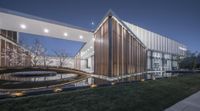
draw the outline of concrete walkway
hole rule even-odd
[[[174,105],[166,109],[165,111],[200,111],[200,91],[196,93],[177,103]]]

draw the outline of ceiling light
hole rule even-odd
[[[20,26],[22,29],[26,29],[26,25],[25,24],[21,24]]]
[[[187,51],[187,49],[183,47],[179,47],[180,50]]]
[[[46,33],[49,33],[49,30],[48,29],[44,29],[45,34]]]
[[[68,34],[66,33],[64,33],[64,36],[68,36]]]
[[[80,35],[80,39],[83,39],[83,37],[84,36]]]
[[[95,40],[95,38],[91,38],[93,39],[94,42]]]

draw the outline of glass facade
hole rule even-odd
[[[152,71],[167,71],[174,70],[178,69],[178,64],[177,59],[181,56],[175,55],[174,55],[158,52],[154,51],[150,51],[150,49],[147,53],[147,70]]]
[[[12,41],[15,43],[17,43],[17,32],[13,31],[10,31],[1,29],[0,31],[0,35],[3,37]]]

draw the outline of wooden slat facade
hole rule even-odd
[[[97,73],[101,75],[106,75],[110,72],[108,72],[109,64],[109,39],[108,30],[109,32],[108,25],[108,21],[105,21],[103,24],[96,33],[95,36],[95,41],[94,48],[95,52],[94,59],[94,68],[95,72],[99,72]]]
[[[135,35],[130,34],[125,27],[124,27],[117,21],[111,16],[102,24],[100,28],[96,31],[95,36],[94,51],[95,49],[94,60],[94,70],[95,74],[108,76],[112,77],[115,76],[119,76],[127,74],[131,74],[140,72],[144,72],[146,68],[146,50],[135,38],[137,37],[132,37]],[[108,52],[112,51],[111,52],[111,53]]]

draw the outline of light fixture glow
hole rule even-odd
[[[22,29],[26,29],[26,25],[25,24],[21,24],[20,26]]]
[[[68,36],[68,33],[64,33],[64,36]]]
[[[95,40],[95,38],[91,38],[93,39],[94,42]]]
[[[48,29],[44,29],[45,34],[46,33],[49,33],[49,30]]]
[[[80,35],[80,39],[83,39],[83,37],[84,36]]]
[[[179,47],[180,50],[187,51],[187,49],[183,47]]]

